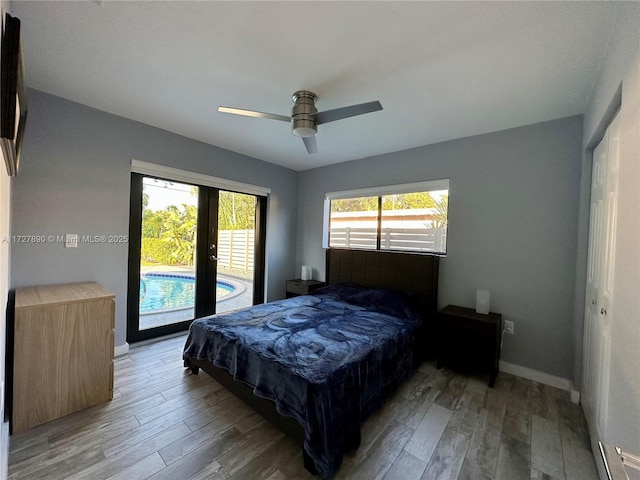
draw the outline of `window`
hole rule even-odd
[[[335,199],[331,201],[330,234],[329,247],[376,249],[377,240],[378,207],[379,197],[359,197],[355,198]]]
[[[440,180],[378,187],[348,191],[327,193],[325,199],[325,223],[323,247],[328,248],[370,249],[424,253],[446,254],[448,200],[449,180]]]

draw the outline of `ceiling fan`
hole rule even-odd
[[[281,115],[221,106],[217,108],[219,112],[290,122],[293,135],[301,137],[309,155],[317,152],[316,134],[318,125],[346,118],[382,110],[382,106],[379,101],[375,101],[318,112],[315,106],[318,97],[313,92],[302,90],[295,93],[291,96],[294,103],[290,116]]]

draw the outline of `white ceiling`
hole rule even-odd
[[[617,2],[169,2],[124,2],[106,1],[60,2],[11,2],[11,12],[21,20],[28,86],[96,108],[276,164],[301,170],[583,113],[599,74],[617,13]],[[218,113],[219,105],[290,115],[292,93],[303,88],[317,93],[319,111],[380,99],[384,110],[318,126],[318,154],[308,156],[301,140],[293,136],[285,122]]]

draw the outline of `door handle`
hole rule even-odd
[[[606,315],[607,314],[607,310],[603,307],[602,307],[600,312],[602,315]]]
[[[218,260],[216,256],[215,255],[211,255],[210,258],[210,260],[215,261],[217,261]]]

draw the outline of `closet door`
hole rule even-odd
[[[584,340],[583,357],[583,389],[581,401],[589,427],[591,435],[594,440],[606,441],[611,349],[611,325],[614,320],[613,293],[613,276],[616,229],[619,150],[619,117],[615,117],[602,140],[593,153],[593,163],[588,262],[586,294]]]

